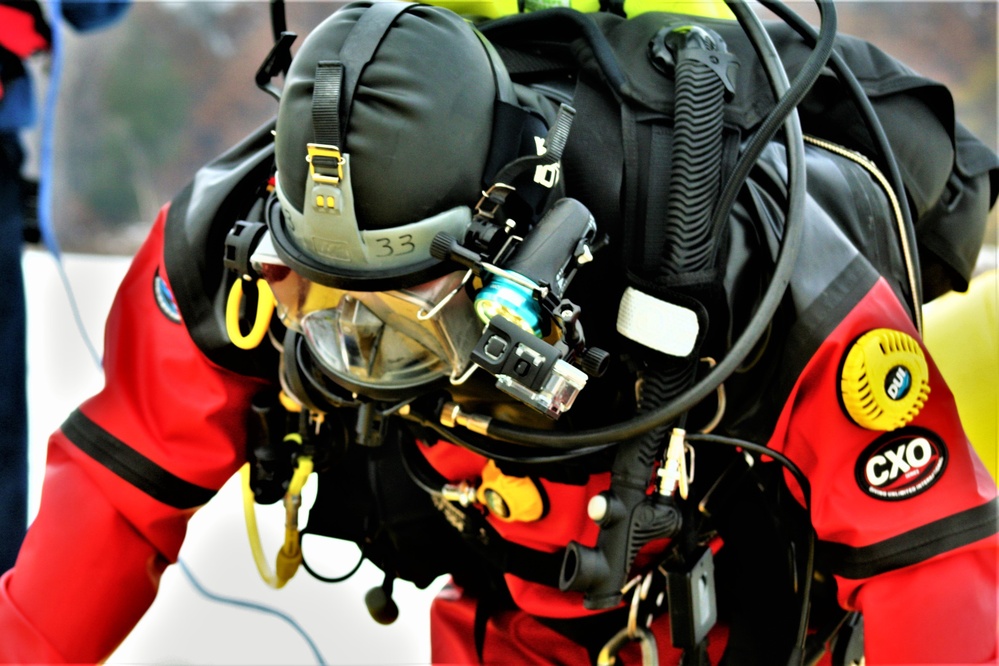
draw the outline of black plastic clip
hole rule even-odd
[[[256,73],[255,82],[258,87],[280,101],[281,92],[273,83],[273,79],[280,74],[284,76],[287,72],[292,59],[291,46],[298,37],[294,32],[281,32],[270,51]]]
[[[258,277],[250,263],[250,258],[253,252],[267,228],[264,223],[240,220],[236,222],[227,235],[224,244],[224,252],[223,263],[226,269],[233,271],[241,278],[245,280],[252,280]]]
[[[686,650],[697,649],[717,620],[717,609],[713,557],[711,548],[705,548],[703,552],[691,567],[678,570],[667,569],[666,573],[670,618],[671,641],[674,646]]]

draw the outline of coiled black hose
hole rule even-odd
[[[493,420],[486,433],[495,439],[549,448],[566,449],[625,440],[672,421],[679,415],[688,411],[713,392],[748,356],[767,329],[783,298],[797,259],[804,223],[805,183],[803,138],[795,107],[811,88],[831,54],[836,30],[835,12],[827,0],[817,0],[823,13],[818,44],[792,86],[786,87],[786,77],[775,47],[762,27],[749,33],[780,99],[750,143],[756,153],[746,152],[740,162],[744,165],[737,172],[742,177],[730,176],[713,218],[718,219],[725,200],[733,202],[754,164],[772,136],[771,131],[764,141],[762,132],[784,123],[787,140],[789,179],[788,207],[783,237],[772,277],[752,319],[724,358],[691,388],[676,399],[660,408],[613,425],[570,433],[543,431]],[[727,0],[737,17],[752,13],[748,6],[738,0]],[[772,79],[779,74],[785,83]],[[739,22],[748,25],[743,17]]]
[[[710,251],[711,215],[720,186],[721,168],[723,112],[725,86],[717,71],[698,58],[678,56],[675,71],[676,83],[675,118],[668,197],[665,241],[660,281],[668,281],[669,277],[699,271],[710,267],[712,259]],[[720,37],[694,25],[687,32],[684,50],[695,49],[700,52],[721,52],[725,47]]]

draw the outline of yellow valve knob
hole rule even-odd
[[[491,459],[482,470],[482,481],[476,492],[476,499],[487,508],[492,515],[506,522],[532,522],[540,519],[546,514],[546,503],[542,490],[534,480],[526,477],[516,477],[504,475]]]
[[[900,331],[882,328],[870,331],[859,338],[851,347],[843,364],[840,387],[843,404],[850,418],[862,427],[872,430],[891,431],[910,423],[923,407],[930,391],[928,366],[922,348],[913,337]]]

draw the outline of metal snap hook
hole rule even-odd
[[[641,644],[642,666],[658,666],[658,650],[654,635],[644,626],[640,626],[638,620],[640,602],[645,601],[648,597],[652,581],[652,573],[647,573],[644,577],[638,576],[629,581],[622,591],[623,594],[632,589],[632,597],[627,624],[605,644],[598,655],[597,666],[613,666],[616,662],[616,655],[627,642],[636,641]]]
[[[597,661],[597,666],[614,666],[618,653],[625,644],[631,641],[638,641],[641,647],[642,661],[642,666],[658,666],[658,650],[654,635],[647,629],[643,627],[637,627],[633,633],[631,627],[624,627],[607,642],[598,654]]]

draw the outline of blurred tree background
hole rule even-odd
[[[66,251],[129,254],[136,250],[161,205],[177,193],[198,167],[268,120],[276,112],[276,102],[254,85],[255,72],[272,45],[269,6],[264,0],[237,2],[167,2],[136,0],[126,19],[107,31],[79,36],[67,32],[57,134],[55,219],[61,244]],[[965,2],[867,1],[846,0],[837,3],[840,32],[866,38],[923,75],[951,86],[962,122],[992,147],[997,147],[997,3],[987,1]],[[291,1],[287,3],[288,29],[303,36],[339,4]],[[818,16],[812,3],[795,2],[790,5],[812,21]],[[995,219],[987,242],[997,243]]]

